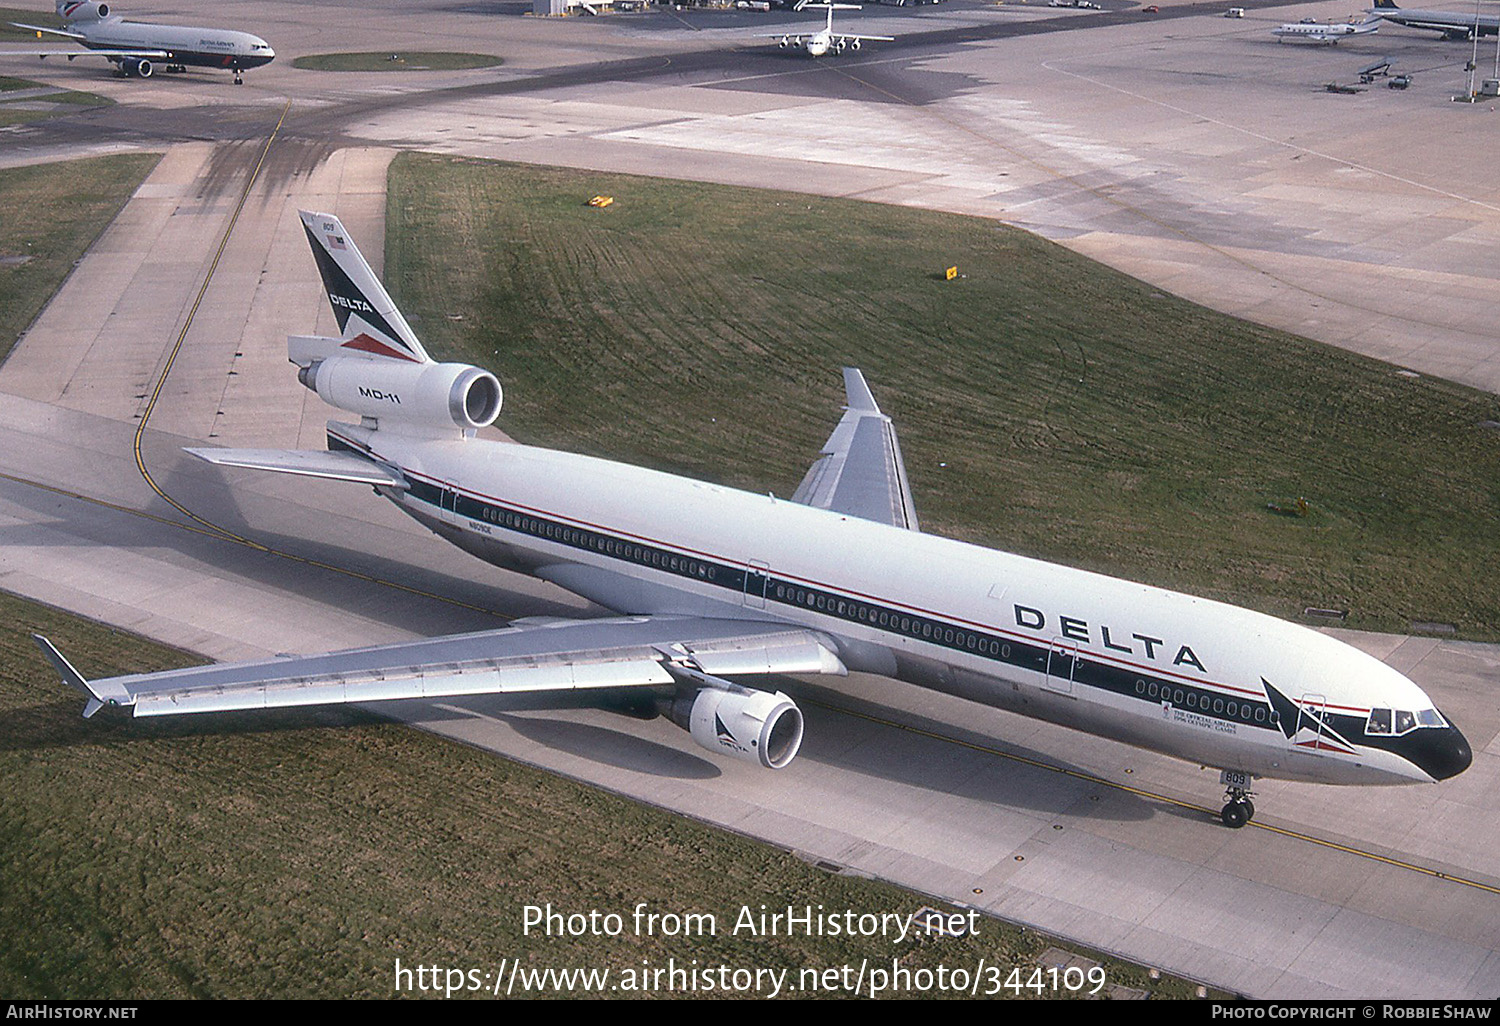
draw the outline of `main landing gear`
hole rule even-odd
[[[1249,796],[1253,793],[1249,789],[1253,779],[1250,774],[1237,771],[1221,770],[1221,783],[1226,785],[1226,803],[1220,813],[1221,821],[1228,827],[1236,829],[1243,827],[1252,819],[1255,813],[1255,807]]]

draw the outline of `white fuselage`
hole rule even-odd
[[[1292,38],[1301,38],[1313,41],[1335,43],[1342,37],[1358,34],[1372,29],[1362,29],[1350,24],[1284,24],[1272,31],[1279,39]]]
[[[1241,608],[742,491],[579,455],[475,439],[443,440],[330,423],[330,447],[362,452],[399,468],[413,487],[377,490],[445,537],[488,562],[533,574],[621,613],[768,619],[826,632],[849,668],[885,675],[1220,768],[1262,776],[1336,783],[1398,783],[1439,779],[1467,766],[1468,747],[1416,684],[1369,655],[1310,629]],[[1396,738],[1364,736],[1371,709],[1423,710],[1431,724]],[[1431,756],[1446,743],[1454,753]]]
[[[79,34],[87,48],[98,50],[160,51],[169,55],[165,60],[176,64],[244,70],[267,64],[275,57],[274,50],[262,39],[249,33],[229,30],[131,22],[114,16],[94,21],[72,23],[68,29]]]

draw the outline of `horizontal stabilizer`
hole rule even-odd
[[[78,40],[82,40],[86,37],[81,33],[69,31],[62,29],[45,27],[22,23],[13,23],[9,23],[14,27],[42,33],[52,34]]]
[[[185,448],[188,454],[217,465],[394,487],[405,489],[408,483],[398,472],[353,453],[340,451]]]

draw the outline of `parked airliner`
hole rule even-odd
[[[167,71],[185,71],[188,66],[219,68],[233,71],[235,84],[243,84],[242,71],[271,63],[276,53],[265,40],[245,32],[220,29],[161,25],[127,21],[111,12],[109,5],[88,0],[56,0],[56,14],[65,21],[63,29],[12,22],[16,27],[62,36],[80,43],[85,49],[5,50],[0,56],[66,57],[70,61],[80,56],[102,56],[116,66],[117,74],[149,78],[159,62]]]
[[[1472,40],[1477,36],[1493,36],[1500,32],[1500,14],[1481,14],[1477,9],[1472,13],[1404,8],[1398,7],[1393,0],[1377,0],[1371,14],[1401,26],[1439,31],[1445,38],[1459,40]]]
[[[801,47],[812,57],[821,56],[831,51],[836,54],[843,53],[846,48],[857,51],[864,41],[893,41],[893,37],[862,35],[847,33],[835,33],[833,29],[833,11],[837,9],[860,10],[862,5],[830,2],[828,3],[805,3],[801,9],[812,8],[826,8],[828,12],[825,27],[813,33],[761,33],[763,37],[778,39],[780,48]]]
[[[1281,41],[1288,39],[1304,39],[1310,41],[1325,42],[1335,46],[1341,38],[1378,31],[1381,21],[1378,17],[1372,15],[1360,23],[1323,23],[1307,22],[1283,24],[1270,31]]]
[[[484,560],[545,579],[622,615],[608,619],[525,621],[496,630],[323,654],[86,681],[44,637],[36,639],[63,679],[86,694],[85,717],[108,705],[132,707],[135,716],[541,690],[644,687],[664,713],[709,751],[776,769],[791,764],[803,739],[803,716],[788,695],[746,684],[778,674],[877,673],[1221,769],[1224,824],[1242,827],[1255,812],[1248,795],[1256,776],[1353,785],[1434,782],[1460,774],[1472,761],[1468,742],[1415,683],[1379,660],[1314,630],[1241,608],[921,533],[895,430],[857,369],[845,369],[846,411],[791,498],[746,492],[609,461],[477,436],[502,409],[501,383],[485,369],[432,360],[335,216],[305,212],[300,216],[342,335],[337,338],[292,336],[287,343],[301,383],[359,421],[327,423],[327,451],[188,449],[211,463],[363,483],[442,537]]]

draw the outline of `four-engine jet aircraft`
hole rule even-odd
[[[826,8],[828,13],[825,27],[814,33],[763,33],[759,35],[768,38],[778,38],[781,49],[795,46],[803,47],[810,56],[817,57],[829,52],[842,53],[845,49],[860,50],[863,41],[893,41],[893,37],[862,35],[847,33],[835,33],[832,25],[834,9],[859,10],[862,5],[831,2],[827,3],[806,3],[803,8]]]
[[[259,37],[240,31],[131,22],[110,13],[110,5],[89,0],[56,0],[56,14],[65,21],[63,29],[12,22],[18,27],[62,36],[82,44],[83,49],[0,50],[0,56],[66,57],[69,61],[81,56],[101,56],[115,65],[118,74],[149,78],[159,62],[167,71],[183,71],[192,66],[232,70],[235,84],[242,84],[242,71],[270,63],[276,56],[271,46]]]
[[[1278,37],[1278,41],[1284,41],[1288,39],[1302,39],[1334,45],[1342,38],[1378,31],[1381,19],[1371,14],[1363,23],[1307,23],[1283,24],[1272,30],[1272,34]]]
[[[1222,769],[1225,824],[1242,827],[1254,813],[1248,791],[1255,776],[1343,784],[1390,784],[1446,780],[1471,764],[1470,745],[1415,683],[1372,656],[1308,628],[1241,608],[921,533],[895,432],[857,369],[844,370],[847,410],[791,499],[755,494],[595,458],[476,437],[501,411],[502,387],[491,373],[469,365],[432,361],[335,216],[303,212],[302,220],[342,335],[288,338],[300,382],[359,423],[328,422],[326,451],[189,449],[210,463],[361,482],[447,540],[488,562],[545,579],[621,614],[617,619],[523,621],[502,629],[323,654],[86,681],[43,637],[36,639],[63,679],[86,694],[86,718],[105,705],[130,706],[136,716],[539,690],[639,687],[704,749],[771,768],[789,765],[803,740],[803,716],[786,694],[745,685],[778,674],[880,674]]]
[[[1447,39],[1471,40],[1477,36],[1493,36],[1500,32],[1500,15],[1403,8],[1397,6],[1394,0],[1376,0],[1372,15],[1403,26],[1438,31]]]

